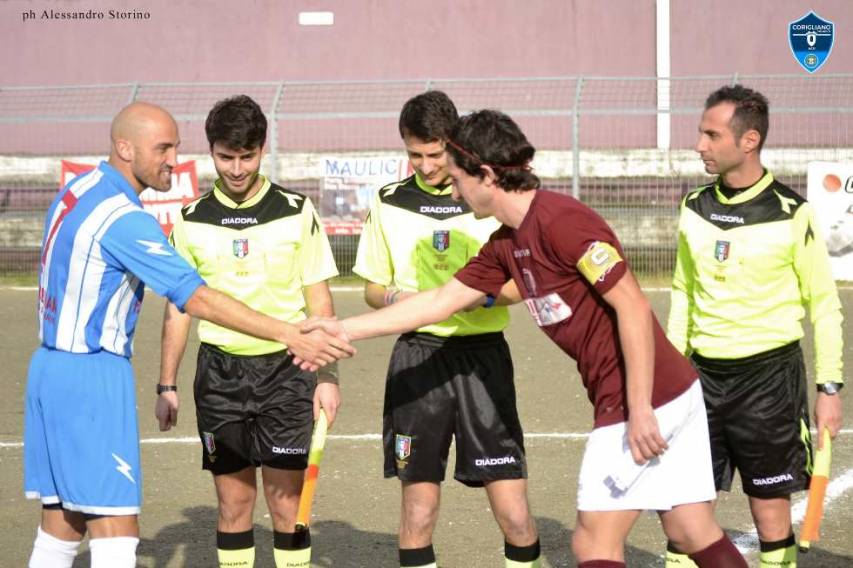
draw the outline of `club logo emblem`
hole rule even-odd
[[[411,436],[397,434],[395,444],[395,453],[399,461],[400,460],[406,460],[411,454],[411,448],[412,440]]]
[[[446,230],[437,230],[433,232],[433,247],[439,252],[443,252],[449,248],[450,244],[450,231]]]
[[[723,241],[717,240],[715,247],[715,257],[719,262],[723,262],[729,257],[730,247],[730,241]]]
[[[789,44],[795,59],[807,72],[814,73],[825,63],[831,52],[834,41],[834,23],[818,16],[815,12],[811,11],[798,20],[789,22],[788,27]]]
[[[242,239],[234,239],[232,244],[232,248],[234,256],[238,258],[242,258],[246,257],[249,253],[249,243],[248,239],[244,238]]]
[[[214,434],[209,432],[202,432],[203,442],[208,454],[214,454],[216,450],[214,439]]]

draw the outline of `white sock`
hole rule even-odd
[[[136,568],[136,550],[139,540],[137,537],[113,537],[111,538],[104,538],[90,539],[89,544],[91,556],[91,568]]]
[[[79,546],[80,541],[67,541],[59,539],[42,530],[40,525],[37,531],[37,536],[34,542],[32,553],[29,562],[29,568],[71,568]]]

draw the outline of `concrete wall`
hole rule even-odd
[[[5,0],[0,3],[0,51],[5,59],[2,85],[54,85],[162,81],[338,80],[479,77],[517,77],[570,75],[605,76],[655,76],[655,0],[637,0],[243,0]],[[836,24],[836,44],[828,61],[818,74],[853,71],[853,11],[850,0],[753,0],[671,0],[673,76],[740,73],[804,73],[790,54],[786,25],[811,9]],[[333,10],[334,26],[308,27],[297,24],[299,11]],[[95,11],[105,14],[102,20],[45,19],[43,15],[51,12]],[[144,19],[110,19],[109,10],[139,13]]]

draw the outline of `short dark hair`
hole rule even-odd
[[[711,93],[707,99],[705,105],[706,110],[725,102],[731,103],[736,107],[729,125],[738,142],[742,135],[749,130],[755,130],[760,134],[759,150],[762,148],[766,139],[769,126],[769,106],[767,98],[759,92],[740,85],[724,86]]]
[[[233,150],[249,149],[263,146],[266,140],[267,120],[260,106],[247,95],[237,95],[217,102],[208,114],[205,124],[205,131],[211,150],[215,142],[220,143]]]
[[[453,129],[448,140],[447,149],[456,165],[470,175],[483,178],[485,174],[480,166],[486,165],[492,168],[496,175],[496,183],[504,190],[521,190],[538,189],[541,181],[532,171],[529,165],[535,154],[535,150],[519,127],[508,115],[496,110],[481,110],[462,117]]]
[[[401,137],[413,136],[424,142],[433,142],[439,140],[446,140],[459,117],[457,110],[453,102],[443,91],[435,90],[430,90],[409,99],[402,108],[399,120],[399,130]]]

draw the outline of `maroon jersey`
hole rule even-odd
[[[497,297],[503,284],[513,277],[534,320],[553,341],[577,362],[577,367],[595,409],[595,428],[627,420],[625,389],[625,366],[619,342],[616,312],[602,297],[628,270],[620,243],[606,222],[592,210],[571,197],[546,191],[537,191],[526,216],[517,231],[503,225],[474,258],[454,276],[467,286]],[[686,390],[698,376],[690,363],[668,341],[658,321],[653,314],[653,330],[655,342],[654,377],[652,405],[656,408],[672,400]]]

